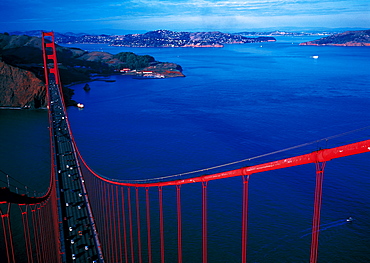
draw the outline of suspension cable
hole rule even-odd
[[[279,150],[251,157],[236,161],[210,167],[196,170],[177,174],[160,177],[145,179],[126,180],[112,179],[102,176],[103,177],[112,181],[121,182],[143,183],[147,182],[160,181],[183,176],[198,173],[204,172],[216,169],[241,163],[261,158],[292,150],[320,143],[318,142],[326,141],[330,140],[361,131],[365,130],[370,129],[370,125],[361,128],[342,133],[313,141],[286,148]]]

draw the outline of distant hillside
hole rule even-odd
[[[276,41],[276,39],[272,37],[266,37],[248,38],[240,35],[224,33],[216,31],[217,32],[177,32],[166,30],[158,30],[154,31],[151,31],[144,34],[130,34],[122,36],[119,36],[110,44],[114,46],[139,47],[222,47],[226,44],[240,44],[261,42]]]
[[[141,34],[111,35],[102,34],[98,35],[81,33],[77,34],[73,33],[55,33],[56,43],[73,44],[87,43],[92,44],[106,44],[114,46],[137,47],[213,47],[222,47],[226,44],[240,44],[276,41],[274,37],[268,37],[264,36],[256,37],[247,37],[240,34],[235,34],[223,33],[218,31],[212,32],[179,32],[167,30],[156,30]],[[40,33],[36,31],[27,31],[25,32],[12,32],[14,35],[25,34],[34,36]]]
[[[315,45],[320,46],[324,45],[343,46],[370,46],[370,30],[360,30],[358,31],[347,31],[343,33],[336,34],[316,40],[302,43],[299,45]]]

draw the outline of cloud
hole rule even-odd
[[[350,12],[359,11],[370,10],[370,3],[365,3],[361,0],[288,0],[251,0],[247,1],[241,0],[226,1],[210,0],[180,0],[176,1],[172,0],[132,0],[131,3],[138,6],[142,6],[144,10],[154,8],[158,10],[173,10],[173,12],[181,10],[188,10],[192,12],[201,12],[204,10],[211,10],[216,13],[221,14],[228,14],[231,12],[237,12],[244,13],[257,12],[263,14],[292,14],[291,11],[303,14],[317,13],[346,12]]]
[[[4,28],[13,25],[19,27],[23,22],[25,27],[45,25],[62,28],[71,27],[65,30],[73,30],[77,28],[94,28],[102,26],[112,28],[132,28],[146,30],[162,28],[175,29],[198,28],[202,26],[214,30],[225,28],[240,27],[267,27],[296,24],[302,25],[306,22],[307,26],[313,23],[333,26],[337,25],[341,27],[356,24],[361,27],[370,27],[370,1],[364,0],[237,0],[127,0],[109,0],[105,1],[97,0],[81,0],[77,2],[73,0],[58,1],[54,0],[45,1],[37,0],[33,1],[27,0],[14,1],[4,0],[0,2],[0,23]]]
[[[341,27],[363,27],[364,24],[370,24],[370,18],[365,15],[342,14],[338,15],[330,14],[324,14],[320,15],[312,14],[276,15],[272,17],[267,15],[263,16],[257,15],[224,15],[221,20],[219,15],[210,14],[204,15],[190,14],[184,15],[169,15],[157,17],[153,17],[149,15],[140,17],[133,20],[124,16],[116,17],[111,20],[107,19],[106,23],[111,25],[112,28],[123,29],[127,28],[132,29],[145,29],[147,30],[164,29],[179,31],[206,31],[223,30],[229,32],[234,32],[241,30],[257,28],[302,27],[326,27],[330,28]]]

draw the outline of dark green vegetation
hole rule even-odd
[[[123,66],[126,68],[135,69],[141,69],[150,66],[150,63],[155,62],[155,61],[154,57],[147,55],[142,56],[134,54],[135,53],[129,52],[122,52],[115,55],[114,54],[114,58],[116,58],[123,62]]]

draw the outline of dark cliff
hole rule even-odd
[[[18,68],[7,64],[3,62],[0,62],[0,106],[6,107],[10,107],[31,108],[31,109],[38,108],[46,106],[45,99],[46,90],[44,84],[33,72]]]
[[[7,34],[0,34],[0,60],[1,66],[0,71],[0,107],[20,107],[33,109],[47,106],[45,101],[44,72],[43,67],[41,38],[25,36],[11,36]],[[62,66],[61,76],[63,83],[67,84],[73,81],[84,79],[80,74],[73,78],[74,74],[67,74]],[[65,101],[67,105],[74,105],[75,103],[71,98],[73,94],[73,90],[67,88],[63,88]],[[73,54],[73,52],[65,48],[58,47],[58,53],[64,60],[67,54]],[[84,78],[87,80],[90,78]]]

